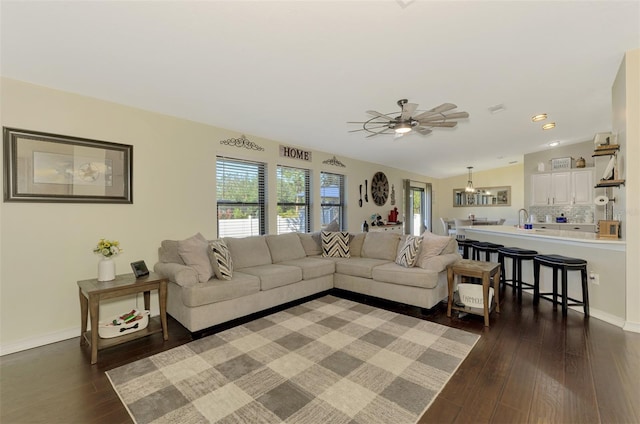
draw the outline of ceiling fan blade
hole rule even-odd
[[[411,116],[416,110],[418,106],[418,104],[410,103],[404,103],[402,107],[401,120],[407,120],[412,117]]]
[[[435,122],[441,121],[443,122],[449,119],[453,119],[468,118],[469,114],[466,112],[457,112],[446,115],[444,114],[438,114],[425,117],[416,120],[422,123]]]
[[[440,113],[442,113],[456,108],[458,107],[454,104],[450,103],[444,103],[430,110],[431,112]]]
[[[366,113],[382,118],[386,120],[390,121],[393,120],[389,117],[383,114],[376,111],[368,110]]]
[[[388,129],[388,124],[384,123],[384,124],[376,126],[370,126],[365,129],[366,128],[362,128],[353,130],[349,130],[348,132],[370,131],[370,129],[376,129],[383,128]]]
[[[422,124],[428,126],[433,127],[454,127],[458,124],[457,123],[456,121],[448,121],[444,122],[426,122]]]
[[[366,138],[368,138],[377,135],[382,134],[389,130],[389,128],[387,127],[380,131],[372,133],[372,134],[366,136]]]
[[[423,127],[415,127],[412,129],[422,135],[427,135],[431,133],[432,131],[433,130]]]

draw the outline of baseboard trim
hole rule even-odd
[[[638,333],[640,333],[640,323],[636,322],[631,322],[627,321],[624,323],[623,330]]]
[[[78,337],[80,333],[79,327],[76,327],[54,332],[39,336],[20,340],[19,341],[0,345],[0,356],[2,356],[30,349]]]

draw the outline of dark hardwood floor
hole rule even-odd
[[[451,319],[447,318],[443,305],[426,312],[416,308],[368,299],[358,299],[365,302],[479,334],[481,339],[419,422],[424,423],[538,423],[640,423],[640,334],[625,332],[614,326],[593,318],[585,320],[582,315],[573,311],[565,318],[546,301],[534,308],[530,296],[525,295],[520,305],[508,287],[503,295],[500,314],[491,314],[491,328],[485,328],[481,316],[467,316]],[[80,347],[78,338],[0,357],[0,420],[3,424],[24,423],[128,423],[132,422],[104,374],[105,370],[178,346],[191,340],[190,334],[178,323],[169,318],[170,341],[164,343],[160,334],[101,351],[96,366],[89,365],[89,350]]]

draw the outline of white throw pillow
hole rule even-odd
[[[407,236],[404,243],[400,249],[396,258],[395,262],[400,265],[407,268],[412,267],[415,265],[422,239],[421,237],[411,236]]]
[[[350,257],[349,246],[349,232],[333,232],[321,231],[322,247],[322,257],[343,257],[347,258]]]
[[[221,280],[229,280],[232,278],[233,270],[233,262],[228,248],[223,240],[214,240],[209,243],[209,256],[212,267],[216,277]]]

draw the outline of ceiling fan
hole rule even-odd
[[[408,103],[408,99],[401,99],[396,102],[401,109],[400,115],[394,116],[398,112],[394,112],[385,114],[371,110],[366,111],[366,113],[374,116],[368,120],[361,122],[349,122],[347,123],[362,124],[362,128],[349,131],[351,132],[365,131],[371,133],[366,137],[370,137],[381,134],[395,134],[396,139],[414,131],[422,135],[429,135],[434,127],[455,127],[458,123],[452,119],[469,118],[468,112],[455,112],[444,114],[458,107],[454,104],[450,103],[444,103],[432,109],[413,115],[417,110],[418,104],[412,103]]]

